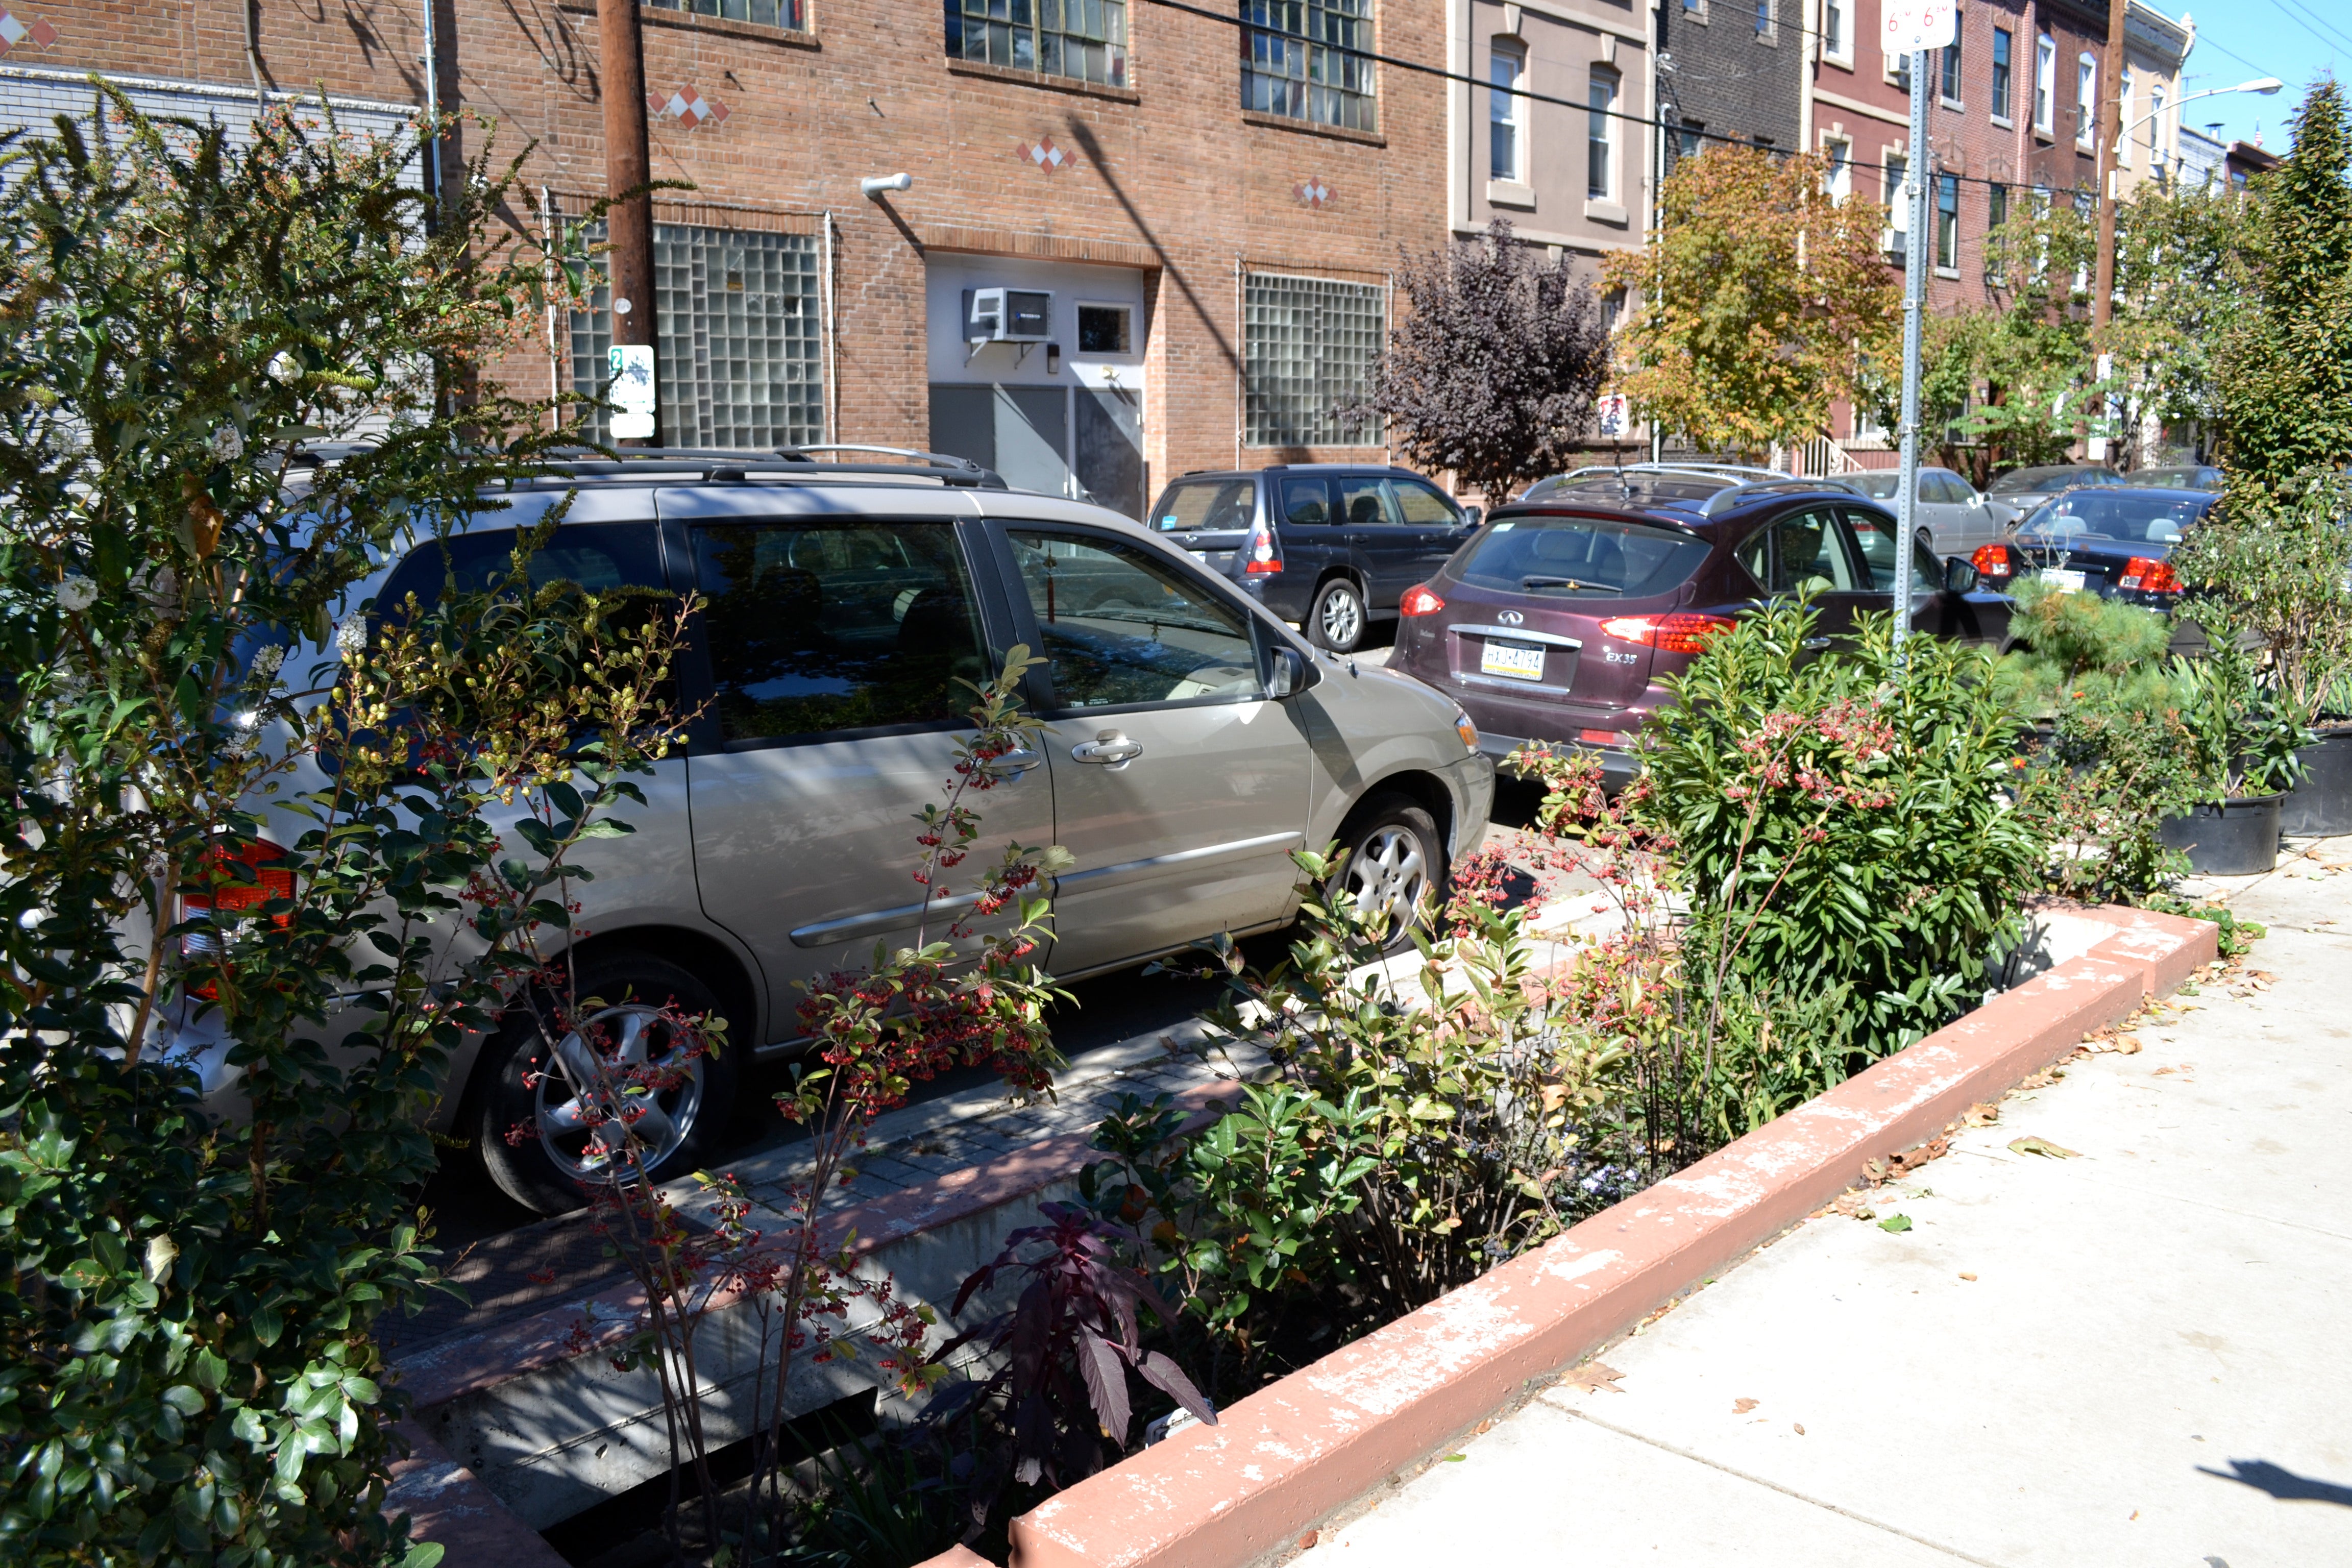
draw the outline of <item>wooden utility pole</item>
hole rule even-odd
[[[657,327],[650,192],[646,189],[651,179],[639,0],[598,0],[608,196],[635,190],[635,194],[608,208],[608,264],[612,306],[612,342],[616,346],[656,345]],[[658,433],[647,442],[626,441],[625,445],[659,445]]]
[[[2116,271],[2116,176],[2123,116],[2122,90],[2126,67],[2126,28],[2130,0],[2109,0],[2109,26],[2099,107],[2097,175],[2099,182],[2099,217],[2093,319],[2094,326],[2105,326],[2110,319]]]

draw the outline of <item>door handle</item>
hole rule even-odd
[[[1043,764],[1046,759],[1042,752],[1024,748],[1007,752],[991,762],[988,765],[992,772],[1002,774],[1022,774]]]
[[[1829,649],[1833,640],[1828,636],[1819,636],[1803,639],[1801,646],[1803,649],[1816,651]]]
[[[1071,754],[1076,762],[1118,768],[1143,753],[1143,746],[1118,730],[1107,730],[1100,732],[1096,740],[1078,743],[1072,748]]]

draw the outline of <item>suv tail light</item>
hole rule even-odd
[[[1270,527],[1261,521],[1255,527],[1246,545],[1245,574],[1251,575],[1280,574],[1284,568]]]
[[[1971,563],[1981,578],[1988,580],[2005,580],[2011,576],[2016,567],[2009,547],[2002,543],[1988,543],[1978,548],[1971,556]]]
[[[215,912],[256,910],[274,899],[292,899],[294,892],[293,869],[278,864],[288,854],[280,846],[252,839],[230,850],[215,848],[207,853],[199,879],[213,881],[214,890],[208,894],[187,892],[174,897],[172,923],[183,927],[179,941],[182,955],[212,957],[221,951],[217,934],[207,928]],[[240,864],[254,868],[251,882],[226,879],[236,875],[229,868]],[[290,924],[290,915],[280,913],[270,918],[282,929]]]
[[[2155,594],[2178,594],[2183,590],[2179,577],[2168,560],[2152,558],[2132,558],[2127,562],[2124,574],[2118,578],[2118,585],[2126,590],[2136,589]]]
[[[1606,619],[1600,624],[1603,634],[1612,638],[1672,653],[1699,653],[1712,637],[1732,628],[1736,623],[1729,617],[1703,614],[1678,612],[1654,616],[1629,616]]]
[[[1408,590],[1400,600],[1400,612],[1402,616],[1411,617],[1431,615],[1443,611],[1445,602],[1425,584],[1418,584]]]

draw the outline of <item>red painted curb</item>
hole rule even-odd
[[[2214,925],[2123,910],[2074,910],[2117,928],[2115,935],[1753,1133],[1528,1254],[1234,1405],[1215,1427],[1193,1426],[1059,1494],[1012,1523],[1013,1568],[1239,1568],[1281,1551],[1328,1515],[1641,1321],[1648,1312],[1785,1229],[1857,1180],[1865,1163],[1927,1142],[1974,1103],[1996,1097],[2218,953]]]

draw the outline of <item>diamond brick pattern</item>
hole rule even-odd
[[[706,123],[723,123],[732,112],[723,104],[704,97],[690,83],[679,88],[666,99],[656,93],[647,93],[648,111],[677,120],[690,132]]]
[[[1016,153],[1048,175],[1076,165],[1076,156],[1057,147],[1049,136],[1034,141],[1016,143]]]
[[[1302,205],[1313,208],[1322,208],[1335,199],[1337,194],[1328,183],[1314,175],[1310,175],[1302,183],[1293,187],[1294,197]]]

